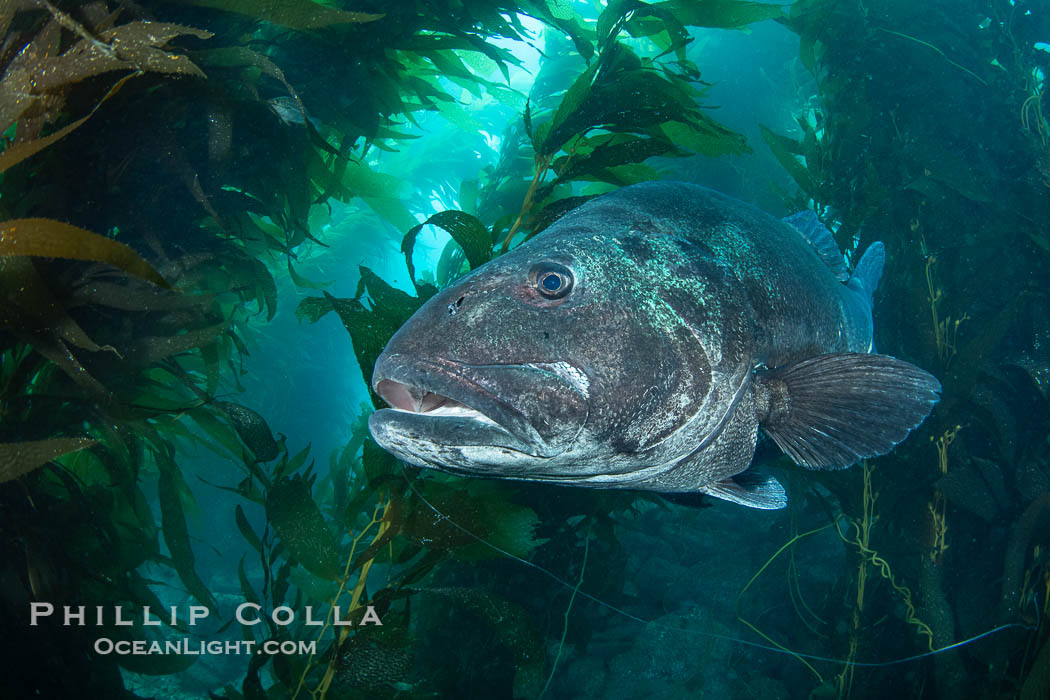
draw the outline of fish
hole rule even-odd
[[[306,126],[307,119],[316,131],[321,129],[321,122],[316,118],[308,115],[305,110],[295,98],[288,96],[279,96],[266,101],[267,106],[280,121],[288,125]]]
[[[776,479],[750,470],[760,430],[799,466],[810,469],[840,469],[889,452],[928,416],[942,390],[937,378],[915,365],[874,351],[872,314],[873,296],[886,260],[884,244],[873,242],[850,273],[830,230],[809,210],[782,220],[711,189],[685,182],[650,182],[625,187],[582,204],[521,245],[475,269],[426,301],[390,339],[375,363],[371,386],[388,405],[369,417],[369,429],[377,444],[409,464],[461,475],[680,494],[700,493],[754,508],[777,509],[787,505],[786,491]]]

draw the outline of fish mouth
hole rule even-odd
[[[382,379],[375,386],[376,391],[390,406],[393,410],[426,415],[430,417],[447,417],[466,418],[488,423],[499,427],[496,422],[480,411],[445,395],[391,379]]]
[[[543,457],[547,447],[524,414],[479,381],[469,376],[473,368],[450,360],[436,359],[420,360],[397,354],[381,356],[374,370],[372,384],[374,391],[391,407],[378,410],[370,417],[369,426],[373,436],[381,446],[413,464],[473,473],[483,471],[469,468],[479,460],[476,450],[484,450],[500,462],[517,457]],[[467,458],[463,451],[471,451],[473,458]]]

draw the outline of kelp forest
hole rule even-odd
[[[641,698],[1050,698],[1050,298],[1050,4],[1033,0],[798,0],[794,3],[703,0],[0,0],[0,670],[0,698]],[[934,373],[944,389],[932,416],[891,454],[836,472],[805,471],[764,442],[755,460],[788,487],[788,508],[760,512],[720,501],[448,476],[399,463],[369,437],[367,416],[384,402],[367,387],[384,343],[425,300],[460,276],[528,240],[581,203],[622,186],[660,178],[699,182],[783,216],[809,208],[831,229],[850,262],[874,240],[886,243],[888,265],[875,299],[875,347]],[[116,653],[118,644],[278,642],[281,653]]]

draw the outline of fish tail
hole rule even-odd
[[[885,245],[880,241],[876,241],[869,246],[862,256],[847,284],[847,286],[861,294],[867,302],[870,310],[873,303],[873,296],[883,272],[886,258]]]

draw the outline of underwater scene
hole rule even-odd
[[[0,698],[329,698],[813,698],[1050,699],[1050,1],[1019,0],[0,0]]]

